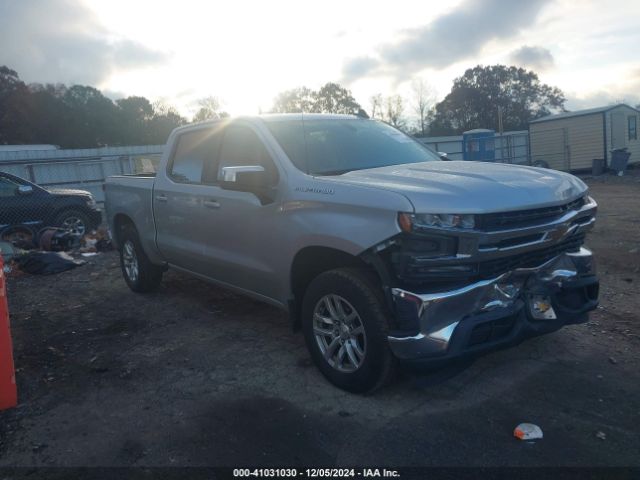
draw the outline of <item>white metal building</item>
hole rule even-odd
[[[541,165],[560,170],[573,170],[592,169],[593,159],[604,159],[609,166],[612,149],[625,148],[632,154],[628,163],[640,163],[640,146],[639,131],[640,111],[625,104],[614,105],[547,116],[530,122],[529,131],[531,161],[533,165]]]

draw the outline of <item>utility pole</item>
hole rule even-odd
[[[500,153],[501,151],[500,159],[502,163],[506,163],[504,161],[504,154],[503,133],[503,114],[502,107],[498,105],[498,126],[500,142]]]

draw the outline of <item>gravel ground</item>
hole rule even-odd
[[[637,172],[624,178],[586,179],[600,205],[598,223],[586,242],[596,252],[602,284],[601,305],[587,324],[570,326],[556,333],[527,341],[518,347],[484,356],[462,371],[446,371],[426,376],[402,376],[396,383],[372,396],[355,396],[338,390],[325,381],[311,363],[301,335],[292,333],[287,317],[279,311],[175,272],[168,272],[159,293],[139,296],[129,291],[121,277],[115,252],[101,254],[73,271],[49,277],[23,276],[10,279],[8,287],[20,406],[0,414],[0,466],[281,466],[285,465],[464,466],[640,466],[640,363],[639,359],[640,263],[640,176]],[[536,423],[544,432],[544,439],[532,445],[512,437],[514,426],[524,421]]]

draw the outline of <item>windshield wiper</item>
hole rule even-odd
[[[355,169],[343,169],[339,170],[327,171],[320,172],[316,172],[315,175],[322,176],[326,176],[341,175],[345,173],[347,173],[354,170]]]

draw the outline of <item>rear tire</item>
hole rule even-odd
[[[119,241],[120,263],[124,279],[131,290],[138,293],[145,293],[155,291],[160,284],[164,270],[163,267],[153,264],[146,255],[141,245],[137,231],[130,226],[125,228],[120,236]]]
[[[389,347],[387,337],[389,316],[383,299],[381,290],[364,270],[346,269],[332,270],[321,274],[312,281],[305,294],[302,309],[302,325],[306,343],[312,358],[323,375],[334,385],[344,390],[354,393],[365,393],[374,391],[389,382],[393,376],[395,368],[395,359]]]

